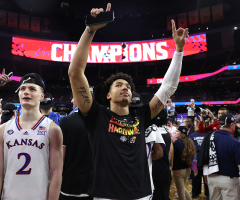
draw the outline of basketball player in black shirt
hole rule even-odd
[[[97,200],[104,199],[132,199],[140,199],[142,200],[149,199],[151,194],[151,187],[149,175],[149,171],[146,157],[145,136],[145,131],[149,124],[150,120],[158,114],[176,89],[178,84],[182,64],[183,50],[185,43],[185,37],[188,37],[188,29],[181,29],[176,30],[174,21],[172,19],[173,37],[176,44],[176,51],[174,55],[170,66],[164,78],[162,85],[150,102],[149,104],[144,105],[135,112],[129,113],[129,107],[135,87],[130,76],[121,73],[111,76],[103,85],[100,91],[101,95],[105,101],[102,103],[110,109],[106,109],[95,101],[92,97],[87,79],[84,73],[87,62],[89,49],[91,43],[94,35],[98,29],[103,27],[107,24],[100,24],[86,27],[79,42],[70,65],[68,74],[70,79],[73,95],[82,115],[85,116],[83,119],[89,134],[89,138],[92,149],[93,157],[93,167],[88,194],[92,196]],[[91,15],[95,17],[104,10],[95,8],[91,10]],[[111,4],[109,3],[106,11],[110,10]]]

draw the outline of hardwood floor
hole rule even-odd
[[[170,194],[169,196],[171,200],[177,200],[178,198],[177,190],[175,184],[173,180],[170,188]],[[204,186],[202,183],[202,193],[196,198],[191,198],[194,200],[201,199],[203,200],[208,198],[204,195]],[[189,192],[191,196],[192,194],[192,181],[190,180],[188,180],[186,186],[186,187]]]

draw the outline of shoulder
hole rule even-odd
[[[173,142],[174,147],[175,146],[179,146],[181,143],[181,139],[177,139],[177,140]]]
[[[189,139],[191,137],[197,136],[201,133],[197,132],[193,132],[193,133],[189,135]]]
[[[0,126],[0,135],[3,135],[4,134],[5,126],[6,128],[6,123],[5,123],[1,125]]]
[[[53,122],[50,124],[49,131],[49,137],[52,138],[56,138],[54,137],[59,138],[60,137],[61,139],[62,135],[61,132],[62,134],[62,132],[60,127],[54,123]]]
[[[0,133],[2,130],[3,132],[6,126],[6,123],[2,124],[0,126]]]

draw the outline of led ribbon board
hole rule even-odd
[[[194,75],[184,76],[180,76],[179,78],[179,82],[188,82],[195,81],[201,79],[207,78],[208,77],[213,76],[226,70],[236,70],[240,69],[240,65],[228,65],[230,66],[226,66],[214,72],[210,73]],[[147,84],[161,84],[163,80],[163,78],[159,78],[155,79],[147,79]]]
[[[179,81],[180,82],[187,82],[194,81],[205,78],[215,75],[223,71],[228,70],[236,70],[240,69],[240,65],[228,65],[230,66],[226,66],[212,73],[200,74],[196,75],[184,76],[180,76]],[[147,79],[147,83],[150,84],[161,84],[163,79],[164,78],[159,78],[161,79]],[[9,79],[16,81],[20,81],[22,77],[17,76],[13,76]],[[43,80],[45,84],[45,79],[43,79]],[[2,75],[0,72],[0,76]]]
[[[91,43],[88,56],[88,63],[118,63],[141,62],[163,60],[172,58],[176,48],[175,44],[173,39],[161,39],[157,40],[140,41],[126,42],[98,43]],[[14,37],[12,39],[12,54],[32,58],[51,61],[66,62],[70,62],[73,55],[76,49],[77,42],[69,42],[49,40],[42,40],[30,38]],[[186,40],[186,44],[184,48],[184,56],[196,54],[207,51],[207,47],[206,34],[202,34],[198,35],[192,35]]]
[[[199,102],[195,102],[195,104],[199,106],[200,105],[221,105],[225,104],[223,105],[232,104],[236,104],[240,102],[240,98],[239,98],[235,101],[209,101]],[[190,104],[190,102],[174,102],[175,106],[185,106]],[[20,106],[20,103],[12,103],[16,106]]]
[[[236,104],[240,102],[240,98],[239,98],[235,101],[207,101],[199,102],[195,102],[196,105],[216,105],[231,104]],[[175,104],[175,106],[183,106],[188,105],[191,103],[189,102],[174,102]]]

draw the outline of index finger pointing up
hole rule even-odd
[[[174,34],[176,32],[176,28],[174,20],[171,20],[172,24],[172,33]]]
[[[5,68],[3,68],[2,75],[6,74],[5,73]]]
[[[110,11],[111,7],[111,3],[108,3],[107,6],[106,11]]]

